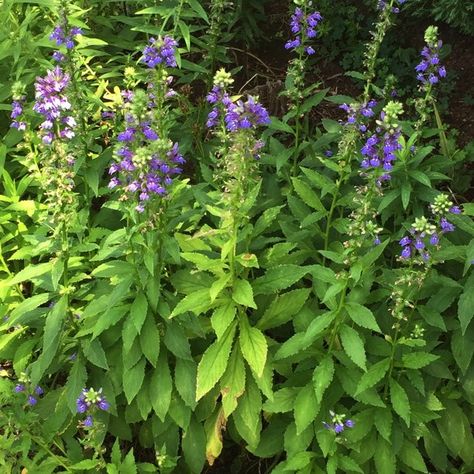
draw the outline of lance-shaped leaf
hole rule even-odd
[[[266,339],[262,332],[258,329],[250,326],[247,317],[242,317],[240,324],[240,334],[239,338],[241,350],[244,357],[252,369],[257,374],[258,378],[262,375],[266,361],[268,348]]]
[[[197,380],[196,401],[198,401],[215,386],[225,372],[233,342],[236,326],[234,322],[226,331],[222,338],[215,341],[206,349],[198,366],[197,375]]]

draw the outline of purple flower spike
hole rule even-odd
[[[318,33],[316,28],[322,19],[320,13],[316,11],[306,15],[302,8],[296,7],[291,19],[290,24],[291,31],[294,35],[292,39],[288,40],[285,45],[285,49],[294,50],[302,46],[307,55],[312,55],[316,52],[313,47],[307,45],[307,40],[316,37]]]

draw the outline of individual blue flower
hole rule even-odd
[[[88,427],[92,427],[93,425],[93,417],[90,415],[89,415],[84,419],[83,424],[83,426]]]
[[[37,400],[33,395],[29,395],[28,398],[28,404],[32,406],[36,405],[37,404]]]

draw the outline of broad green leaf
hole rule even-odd
[[[211,303],[213,303],[217,297],[227,285],[231,277],[231,274],[227,274],[214,281],[209,291],[210,299],[211,299]]]
[[[183,359],[192,360],[191,351],[189,340],[182,325],[177,322],[177,320],[170,320],[166,326],[166,331],[164,336],[163,341],[168,350],[177,357]]]
[[[356,324],[360,326],[378,332],[382,332],[371,310],[357,303],[352,302],[348,302],[344,305],[350,317]]]
[[[130,309],[130,317],[132,320],[138,334],[140,334],[143,325],[146,319],[148,308],[148,303],[145,295],[141,292],[137,294],[137,295]]]
[[[236,326],[233,322],[226,331],[222,338],[213,342],[206,350],[203,355],[201,360],[198,365],[197,376],[197,380],[196,401],[198,401],[215,386],[226,370],[235,332]]]
[[[257,307],[254,300],[253,295],[253,290],[249,282],[246,280],[237,279],[234,283],[233,291],[232,293],[232,297],[235,302],[244,306],[250,307],[256,309]]]
[[[64,321],[67,315],[67,305],[68,299],[66,296],[62,296],[47,315],[44,329],[42,351],[38,359],[32,364],[31,375],[31,381],[33,385],[38,384],[41,378],[49,367],[56,355],[59,345]]]
[[[377,444],[374,457],[375,466],[378,473],[382,474],[396,474],[397,470],[396,457],[392,446],[385,440],[381,437],[378,437]]]
[[[170,406],[172,394],[172,380],[167,358],[165,351],[161,351],[157,364],[157,367],[153,370],[150,381],[149,392],[150,400],[154,411],[160,420],[164,422]]]
[[[304,288],[306,289],[296,289],[277,296],[273,301],[262,317],[257,323],[257,327],[263,330],[277,327],[289,321],[300,311],[307,299],[311,291],[312,290]]]
[[[275,392],[273,400],[267,400],[263,406],[264,410],[273,413],[285,413],[291,411],[294,407],[295,399],[299,391],[297,387],[285,387]]]
[[[296,333],[283,343],[275,354],[274,359],[277,360],[289,357],[307,348],[321,336],[324,331],[331,323],[335,317],[335,312],[329,312],[322,315],[318,315],[310,324],[305,332]]]
[[[0,351],[1,351],[6,347],[14,340],[24,332],[27,330],[27,327],[20,327],[8,333],[0,335]]]
[[[244,361],[241,353],[237,345],[235,345],[230,357],[226,370],[221,379],[220,384],[222,399],[222,406],[227,419],[236,408],[238,403],[238,398],[241,397],[245,390],[246,374]]]
[[[331,356],[327,356],[322,359],[318,366],[315,369],[312,378],[313,386],[316,398],[319,404],[322,402],[324,393],[331,383],[333,379],[335,369],[333,360]]]
[[[370,367],[367,372],[363,374],[359,381],[355,395],[355,396],[374,386],[384,377],[388,370],[390,365],[390,359],[385,359],[378,362]]]
[[[194,474],[200,474],[203,470],[206,457],[206,435],[202,423],[199,423],[192,415],[188,428],[184,432],[182,438],[182,449],[186,463],[190,470]]]
[[[29,265],[25,268],[19,272],[9,281],[6,283],[11,286],[35,278],[51,271],[53,265],[53,261],[48,262],[35,265]]]
[[[339,455],[338,458],[338,464],[344,472],[356,472],[361,474],[365,474],[364,472],[356,462],[351,458],[349,456]]]
[[[410,420],[411,410],[408,397],[405,391],[401,385],[395,380],[391,378],[390,385],[390,395],[393,408],[396,413],[404,420],[408,427],[410,426]]]
[[[108,370],[109,368],[106,355],[104,350],[98,338],[90,341],[84,339],[82,343],[83,352],[86,358],[91,362],[98,367]]]
[[[406,439],[400,451],[399,456],[400,460],[406,465],[411,468],[419,472],[428,473],[428,471],[422,456],[417,448],[413,443]]]
[[[439,359],[439,356],[431,354],[424,352],[413,352],[408,354],[404,354],[402,358],[403,362],[403,367],[411,369],[420,369],[428,365],[435,360]]]
[[[325,211],[325,209],[321,202],[321,201],[317,194],[308,184],[301,180],[297,178],[292,178],[292,182],[295,190],[298,195],[303,201],[307,205],[312,208],[318,211]]]
[[[194,410],[196,403],[195,397],[196,393],[196,382],[197,366],[194,360],[184,360],[177,357],[175,367],[175,374],[174,380],[177,391],[187,406]]]
[[[459,299],[458,306],[458,317],[461,324],[461,328],[463,335],[466,333],[467,328],[472,320],[474,316],[474,272],[472,272],[465,285],[464,290],[462,294]]]
[[[201,313],[206,311],[211,306],[211,301],[208,288],[204,289],[198,290],[184,297],[176,306],[173,310],[169,318],[171,318],[189,311],[197,315]]]
[[[144,380],[145,374],[145,368],[146,362],[144,358],[141,358],[133,367],[123,372],[123,381],[122,381],[124,393],[126,397],[128,403],[130,404],[136,396],[142,386]]]
[[[75,414],[77,411],[77,407],[76,402],[81,393],[82,389],[86,386],[87,376],[87,372],[84,364],[82,359],[78,358],[72,366],[67,382],[65,386],[65,392],[68,406],[72,414]]]
[[[242,437],[251,447],[256,448],[260,439],[260,432],[262,427],[261,416],[262,405],[261,394],[252,377],[248,377],[246,383],[246,388],[243,395],[240,397],[238,405],[233,415],[235,426],[238,432]]]
[[[49,293],[40,293],[24,300],[17,306],[12,310],[8,319],[3,326],[8,328],[17,321],[18,318],[32,311],[43,304],[50,300],[51,296]]]
[[[454,400],[445,401],[446,409],[441,414],[441,418],[435,421],[440,434],[445,444],[454,457],[458,456],[462,448],[465,435],[464,418],[465,416],[462,410]]]
[[[191,7],[198,15],[201,18],[207,23],[209,23],[209,19],[207,14],[205,10],[198,0],[186,0],[187,2]]]
[[[354,363],[365,371],[366,371],[366,356],[365,352],[364,343],[357,331],[347,325],[343,325],[340,330],[340,334],[342,345],[346,353],[349,357]]]
[[[236,308],[235,304],[232,300],[228,299],[223,305],[215,309],[211,317],[211,324],[215,332],[218,339],[220,339],[225,333],[225,332],[234,319],[236,314]]]
[[[265,275],[256,279],[253,284],[254,293],[255,295],[264,294],[272,294],[289,287],[293,284],[299,281],[302,277],[308,273],[308,270],[303,267],[291,264],[290,264],[273,267],[268,269]]]
[[[250,326],[247,317],[243,316],[240,320],[240,331],[239,340],[242,353],[245,359],[253,371],[260,377],[262,376],[267,357],[268,345],[265,337],[259,329]]]
[[[100,265],[92,271],[92,275],[99,278],[108,278],[126,275],[133,274],[136,268],[130,263],[122,260],[112,260],[107,262]]]
[[[160,351],[160,335],[155,321],[152,313],[150,312],[145,320],[141,333],[139,337],[141,350],[148,361],[155,367],[157,363]]]
[[[377,429],[380,434],[387,442],[391,442],[392,430],[393,421],[392,412],[391,408],[378,408],[375,412],[374,419],[374,423]]]
[[[297,436],[308,427],[315,419],[320,409],[320,404],[317,400],[312,383],[310,383],[300,389],[294,403],[294,414],[297,431]]]

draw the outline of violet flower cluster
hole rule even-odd
[[[26,122],[21,120],[17,120],[23,115],[23,108],[26,98],[24,95],[13,100],[12,105],[11,120],[12,118],[11,127],[15,128],[21,131],[26,131]]]
[[[121,200],[126,201],[132,198],[135,202],[138,200],[135,210],[140,213],[144,212],[147,202],[155,195],[162,196],[167,193],[167,188],[173,183],[173,178],[182,172],[181,165],[186,162],[179,150],[178,144],[159,138],[157,131],[153,129],[151,121],[151,114],[143,114],[151,104],[150,95],[143,91],[138,91],[133,94],[131,105],[131,111],[126,113],[126,129],[118,135],[119,147],[115,153],[117,161],[110,166],[109,173],[112,177],[109,183],[109,189],[121,188],[123,192]]]
[[[270,123],[270,118],[266,109],[252,96],[248,96],[246,101],[239,100],[235,103],[231,102],[227,108],[225,116],[225,122],[227,130],[234,132],[243,129],[254,129],[261,125],[266,125]]]
[[[401,129],[398,120],[398,116],[403,112],[402,105],[397,102],[389,102],[380,115],[380,120],[377,120],[376,133],[369,136],[361,150],[363,157],[361,165],[365,175],[368,170],[377,171],[376,176],[376,183],[379,187],[385,181],[390,180],[390,173],[393,167],[393,163],[396,158],[396,152],[402,148],[399,139],[401,135]]]
[[[110,407],[110,405],[102,394],[102,388],[96,391],[92,388],[88,389],[84,388],[81,393],[79,397],[76,401],[77,412],[81,414],[89,413],[86,417],[82,423],[84,427],[93,427],[93,417],[92,415],[95,410],[108,411]]]
[[[285,47],[287,49],[296,50],[302,46],[304,47],[305,54],[311,55],[315,53],[314,48],[306,45],[307,39],[311,39],[316,37],[318,33],[316,28],[322,19],[321,14],[317,11],[307,14],[304,9],[300,7],[296,7],[294,13],[291,17],[290,27],[294,37],[286,42]],[[310,1],[308,6],[312,6]]]
[[[375,114],[374,109],[377,105],[377,101],[373,100],[369,100],[367,103],[361,104],[350,104],[344,103],[338,107],[343,110],[347,113],[347,120],[344,125],[352,125],[357,126],[360,132],[365,133],[367,129],[366,119],[372,118]]]
[[[331,419],[331,423],[323,422],[323,426],[327,429],[334,432],[337,435],[343,432],[345,428],[353,428],[355,424],[353,420],[349,419],[345,421],[346,415],[339,415],[330,410]]]
[[[81,28],[75,27],[69,28],[66,22],[64,25],[59,25],[55,27],[53,31],[49,37],[50,40],[55,41],[57,46],[64,46],[68,49],[74,48],[75,44],[74,40],[75,36],[80,35],[83,33]]]
[[[261,125],[265,125],[270,123],[270,118],[266,109],[252,96],[248,96],[246,101],[239,100],[234,103],[225,89],[234,82],[229,73],[222,69],[215,73],[214,82],[214,86],[207,96],[207,100],[213,107],[210,113],[208,114],[207,127],[212,128],[218,125],[219,121],[223,118],[226,130],[230,132],[235,132],[244,129],[254,129]]]
[[[442,235],[455,230],[455,227],[448,219],[449,214],[461,214],[461,209],[452,203],[447,195],[441,194],[435,198],[434,203],[430,206],[436,220],[435,224],[429,222],[426,217],[416,218],[414,223],[410,230],[410,235],[402,238],[399,243],[402,248],[400,257],[405,260],[414,258],[418,255],[422,261],[427,262],[430,260],[430,247],[439,248],[440,239]]]
[[[436,27],[430,26],[425,33],[425,40],[427,44],[421,52],[422,59],[415,69],[417,73],[417,79],[425,86],[429,84],[432,85],[437,84],[441,78],[445,78],[447,73],[445,67],[441,65],[439,55],[442,45],[442,41],[437,39],[438,31]]]
[[[18,379],[19,382],[14,388],[15,393],[25,393],[30,391],[26,389],[30,386],[30,380],[28,376],[24,372],[23,371]],[[44,390],[40,386],[36,386],[32,392],[28,394],[27,399],[27,403],[31,406],[36,405],[38,401],[38,397],[44,395]]]
[[[145,63],[150,68],[154,68],[158,65],[162,64],[168,67],[177,67],[176,56],[176,48],[178,43],[170,36],[160,37],[156,38],[151,38],[148,45],[145,47],[141,61]]]
[[[214,85],[212,89],[208,94],[206,98],[208,103],[214,106],[208,116],[206,124],[207,128],[212,128],[218,125],[220,119],[222,114],[221,109],[225,111],[228,109],[232,102],[232,101],[229,95],[222,86],[218,85]]]
[[[75,136],[74,129],[76,125],[76,121],[70,112],[71,106],[67,96],[66,91],[70,81],[70,76],[62,70],[60,66],[57,66],[48,72],[44,78],[38,77],[35,83],[35,95],[36,101],[33,107],[34,110],[42,115],[44,119],[40,126],[40,132],[43,143],[49,145],[56,139],[70,139]]]

